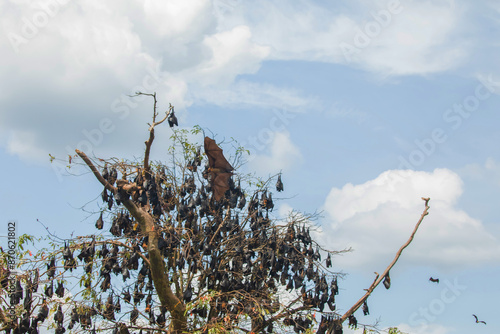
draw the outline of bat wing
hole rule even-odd
[[[204,144],[205,154],[207,155],[209,162],[209,168],[215,168],[223,170],[227,172],[234,170],[234,169],[229,163],[226,159],[223,154],[223,150],[218,146],[214,140],[206,136],[204,140]]]
[[[229,190],[229,178],[230,178],[232,174],[230,173],[218,173],[213,176],[212,186],[215,199],[218,201],[222,198],[227,190]]]

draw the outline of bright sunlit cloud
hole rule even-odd
[[[405,250],[406,264],[427,265],[450,269],[457,269],[480,263],[498,263],[500,259],[500,246],[495,238],[487,232],[480,221],[471,217],[457,206],[457,201],[463,191],[462,181],[457,174],[447,169],[436,169],[432,173],[419,171],[403,170],[390,170],[381,174],[376,178],[359,185],[347,184],[341,188],[332,188],[323,206],[329,218],[323,226],[323,238],[338,249],[352,247],[355,251],[338,259],[339,267],[346,269],[362,269],[368,271],[387,264],[394,256],[396,252],[408,239],[424,208],[424,202],[420,197],[431,197],[429,215],[425,217],[410,247]]]

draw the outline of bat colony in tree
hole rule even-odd
[[[252,190],[241,186],[245,176],[236,175],[214,139],[204,138],[206,160],[198,147],[187,142],[187,131],[175,130],[171,165],[149,162],[149,154],[156,127],[166,120],[174,127],[172,107],[167,116],[158,122],[156,111],[150,126],[144,159],[141,163],[112,159],[105,161],[100,159],[92,160],[83,152],[77,150],[78,155],[103,187],[101,193],[102,208],[97,214],[94,233],[64,240],[52,251],[34,255],[17,280],[17,292],[9,297],[14,304],[22,303],[14,321],[1,321],[2,328],[12,333],[37,333],[41,326],[51,325],[57,334],[70,330],[95,332],[107,330],[119,333],[151,333],[158,330],[165,333],[224,333],[277,333],[292,330],[299,333],[318,325],[313,315],[321,313],[324,328],[335,319],[335,300],[338,293],[337,273],[331,271],[333,252],[324,250],[311,238],[309,219],[302,215],[291,216],[288,220],[276,221],[272,218],[273,202],[269,180]],[[281,174],[276,185],[277,191],[283,191]],[[7,285],[8,272],[4,270],[2,284]],[[203,171],[200,167],[205,159],[207,165]],[[69,292],[73,296],[66,301]],[[74,165],[79,159],[72,159]]]
[[[69,330],[84,332],[110,331],[122,334],[133,332],[144,333],[274,333],[294,331],[299,334],[319,325],[317,333],[342,334],[342,322],[348,319],[350,327],[357,328],[357,321],[353,313],[363,304],[363,314],[369,314],[366,298],[382,279],[376,279],[365,296],[344,315],[336,314],[335,299],[339,292],[336,273],[331,271],[333,251],[323,249],[311,238],[309,217],[297,214],[291,215],[286,221],[270,218],[274,204],[269,186],[271,179],[252,189],[241,187],[244,176],[234,174],[234,169],[225,158],[222,150],[212,138],[204,137],[204,149],[207,160],[203,172],[198,169],[204,160],[200,148],[187,142],[187,130],[173,130],[172,164],[152,163],[149,158],[155,127],[167,120],[171,128],[178,124],[171,105],[163,120],[157,121],[156,94],[138,94],[154,97],[154,112],[143,161],[91,160],[83,151],[75,151],[103,187],[100,198],[103,202],[92,234],[64,240],[51,236],[55,248],[35,254],[22,265],[22,274],[15,277],[14,292],[3,298],[17,307],[16,317],[10,318],[5,314],[6,306],[0,309],[0,328],[8,333],[38,333],[39,327],[49,325],[59,334]],[[9,287],[9,272],[5,265],[6,257],[1,254],[0,281],[4,293]],[[390,288],[389,270],[400,255],[402,248],[384,275],[383,285]],[[280,172],[274,189],[280,192],[284,190]],[[314,314],[321,314],[321,320],[315,318]],[[196,134],[201,130],[195,128],[191,133]],[[427,213],[427,206],[419,223]]]

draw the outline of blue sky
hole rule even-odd
[[[494,1],[338,1],[330,5],[319,1],[272,2],[231,0],[151,1],[48,1],[0,0],[0,77],[0,155],[3,179],[0,206],[3,220],[17,219],[20,233],[46,234],[38,219],[63,238],[73,233],[88,233],[95,221],[100,186],[84,169],[65,170],[62,161],[77,147],[101,157],[141,156],[151,111],[151,101],[128,97],[136,91],[157,92],[160,111],[174,105],[181,129],[198,125],[216,135],[216,140],[234,138],[253,152],[241,172],[254,171],[263,178],[282,171],[285,193],[273,194],[277,202],[276,216],[292,210],[320,212],[318,241],[334,250],[352,246],[355,251],[334,260],[337,270],[348,274],[337,301],[339,310],[348,310],[374,279],[373,271],[382,272],[411,232],[424,207],[421,197],[430,197],[431,212],[391,273],[393,284],[389,291],[381,287],[369,298],[371,315],[356,314],[360,323],[373,325],[379,318],[381,327],[398,326],[410,333],[496,333],[500,331],[496,305],[499,296],[500,257],[498,203],[500,196],[500,155],[499,148],[500,67],[498,61],[500,22],[500,5]],[[171,129],[158,129],[154,158],[166,160]],[[474,324],[473,312],[489,325]],[[439,285],[428,282],[430,276],[441,278]],[[49,153],[61,159],[50,165]],[[230,154],[233,147],[228,144],[223,150]]]

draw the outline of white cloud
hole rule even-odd
[[[148,24],[151,31],[157,34],[165,37],[174,38],[187,35],[187,37],[192,33],[198,34],[197,29],[201,26],[205,26],[208,24],[203,20],[212,20],[210,15],[207,14],[211,8],[210,0],[193,0],[189,1],[177,0],[165,2],[160,2],[149,0],[144,1],[137,1],[144,9],[144,13],[148,20]]]
[[[195,0],[188,3],[178,0],[161,3],[147,0],[124,3],[115,0],[104,2],[93,0],[53,6],[58,2],[0,0],[2,15],[0,22],[7,38],[0,39],[2,58],[0,65],[0,131],[1,145],[7,146],[7,133],[33,133],[32,147],[20,150],[19,135],[11,136],[11,152],[21,155],[38,150],[57,154],[62,140],[64,147],[82,141],[82,131],[96,126],[103,117],[113,116],[113,102],[149,83],[147,91],[156,91],[163,104],[174,103],[180,112],[194,101],[203,101],[222,106],[246,105],[262,108],[280,108],[285,105],[296,112],[304,108],[318,108],[318,103],[314,97],[304,96],[292,89],[238,79],[239,75],[256,73],[264,60],[299,60],[347,63],[338,44],[351,41],[358,27],[373,19],[370,12],[385,9],[385,1],[361,6],[357,2],[343,7],[320,6],[304,0],[292,4],[284,1],[247,3],[238,0],[220,1]],[[458,7],[450,7],[445,1],[402,2],[404,9],[378,37],[352,61],[354,65],[385,74],[429,73],[443,70],[455,65],[459,59],[461,44],[451,40],[462,14]],[[136,124],[144,124],[148,119],[140,112],[149,105],[134,104],[130,116],[113,134],[112,142],[122,147],[138,139],[130,134],[138,133]],[[152,71],[156,73],[154,82],[147,79]]]
[[[462,182],[458,175],[447,169],[436,169],[432,173],[407,170],[391,170],[383,173],[373,180],[357,185],[347,184],[342,189],[332,188],[325,202],[324,209],[329,218],[323,225],[325,243],[335,245],[334,249],[342,249],[352,247],[355,251],[338,259],[338,265],[343,269],[381,270],[392,260],[396,252],[408,239],[425,206],[420,197],[431,197],[429,215],[425,217],[412,243],[404,252],[405,264],[432,265],[442,268],[455,269],[471,265],[496,262],[500,261],[500,244],[484,227],[481,222],[471,217],[457,206],[457,201],[462,193]]]
[[[0,39],[0,50],[2,54],[0,92],[0,145],[9,147],[11,153],[33,159],[38,155],[45,163],[47,154],[65,155],[67,145],[73,147],[87,139],[82,133],[97,128],[104,117],[113,120],[114,130],[104,136],[95,147],[102,145],[118,154],[117,149],[131,148],[134,142],[142,143],[144,133],[138,125],[149,121],[152,101],[128,97],[139,90],[150,93],[156,90],[161,108],[170,103],[174,104],[180,118],[201,84],[213,83],[224,89],[238,74],[255,72],[268,52],[268,48],[254,44],[250,27],[241,26],[225,30],[217,30],[211,1],[202,0],[186,3],[182,1],[171,1],[162,4],[150,1],[138,1],[130,3],[88,1],[81,3],[69,2],[61,6],[54,2],[47,8],[42,1],[13,4],[5,0],[0,0],[2,15],[0,23],[9,38]],[[41,16],[46,21],[37,21]]]
[[[265,174],[278,172],[285,169],[288,169],[296,165],[302,160],[302,156],[299,150],[292,142],[290,138],[290,134],[287,132],[274,132],[268,129],[267,130],[265,140],[261,143],[263,151],[269,145],[270,154],[260,154],[256,152],[251,152],[250,169],[261,175]]]
[[[238,74],[254,73],[258,70],[263,59],[265,59],[269,53],[269,47],[260,46],[252,42],[252,34],[249,26],[240,25],[230,30],[217,33],[206,37],[203,43],[211,51],[211,57],[195,69],[195,75],[200,77],[204,84],[212,84],[220,82],[227,84],[231,83]]]
[[[256,5],[252,3],[252,9],[247,10],[245,18],[253,28],[256,42],[272,47],[271,59],[297,59],[338,63],[359,67],[385,76],[390,75],[424,74],[445,71],[459,65],[466,55],[466,45],[455,38],[457,31],[461,29],[463,8],[454,5],[454,1],[378,1],[368,4],[364,2],[353,2],[341,9],[318,5],[305,1],[296,3],[292,6],[287,2],[260,2]],[[389,6],[389,3],[399,3],[399,6]]]
[[[401,5],[399,13],[393,15],[387,27],[382,29],[380,34],[373,38],[369,46],[365,48],[361,48],[358,56],[355,61],[369,70],[389,75],[423,74],[446,71],[459,65],[464,59],[466,55],[466,48],[463,42],[458,41],[453,37],[460,26],[461,12],[460,8],[454,5],[454,1],[418,2],[401,1]],[[366,32],[367,25],[364,25],[362,30]]]

